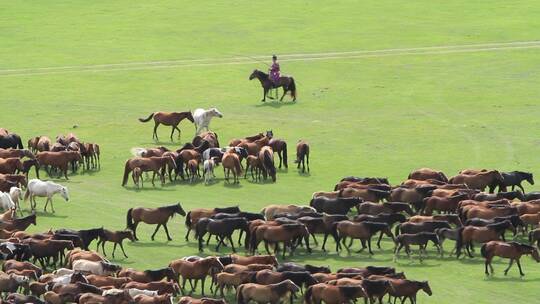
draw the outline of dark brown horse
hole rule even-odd
[[[276,84],[270,79],[268,74],[258,70],[254,70],[248,79],[252,81],[255,77],[259,80],[263,89],[263,97],[262,101],[264,102],[268,93],[270,89],[276,89],[283,86],[284,91],[280,101],[282,101],[287,92],[290,91],[294,102],[296,99],[296,86],[295,81],[293,77],[281,76]]]
[[[23,165],[21,159],[18,157],[11,157],[9,158],[0,158],[0,173],[5,174],[13,174],[17,171],[22,171],[23,169]]]
[[[213,268],[220,272],[223,270],[223,265],[217,257],[207,257],[192,262],[181,259],[176,260],[172,261],[169,265],[173,270],[178,277],[182,277],[182,292],[185,293],[185,285],[188,280],[195,280],[195,285],[192,291],[196,288],[196,284],[200,279],[202,286],[202,295],[204,295],[205,278],[210,274],[210,270]]]
[[[149,171],[153,171],[152,181],[152,185],[156,186],[154,182],[156,174],[160,177],[161,183],[164,184],[165,180],[163,173],[166,165],[169,165],[175,167],[175,160],[170,156],[165,157],[152,157],[146,158],[138,157],[127,160],[125,164],[124,176],[123,177],[122,186],[125,186],[128,180],[129,174],[135,167],[139,167],[143,172]]]
[[[111,231],[103,228],[103,233],[100,237],[97,244],[97,248],[99,251],[100,244],[102,249],[103,254],[106,256],[105,247],[105,243],[108,241],[114,243],[112,254],[113,259],[116,256],[114,256],[117,245],[120,245],[122,252],[127,259],[128,257],[124,251],[123,244],[123,240],[128,239],[131,241],[135,241],[134,234],[133,236],[133,231],[129,230],[119,231]]]
[[[281,139],[273,138],[273,133],[271,129],[269,132],[268,130],[266,136],[270,138],[268,145],[272,148],[274,152],[278,154],[279,160],[279,166],[280,170],[282,167],[282,163],[285,168],[288,168],[288,162],[287,164],[288,159],[287,152],[287,142]]]
[[[62,172],[66,179],[68,179],[67,173],[68,169],[70,163],[74,161],[81,161],[82,159],[80,152],[70,151],[50,152],[40,152],[35,156],[41,166],[50,166],[53,168],[58,168],[61,176]],[[47,172],[51,175],[51,168],[48,168]]]
[[[490,241],[498,241],[505,231],[506,229],[510,229],[515,232],[515,229],[511,222],[507,220],[506,221],[490,224],[484,227],[466,226],[459,229],[458,239],[456,241],[456,246],[457,250],[456,255],[458,259],[461,255],[461,251],[464,245],[469,257],[473,257],[471,251],[472,246],[474,242],[482,243],[486,243]]]
[[[515,242],[510,242],[508,243],[500,241],[491,241],[484,244],[481,248],[481,253],[485,260],[485,271],[486,275],[490,274],[488,267],[488,265],[493,275],[493,268],[491,264],[493,257],[497,256],[510,259],[509,267],[503,272],[506,276],[514,261],[517,263],[519,270],[521,276],[524,276],[520,263],[520,259],[522,255],[531,255],[536,262],[540,262],[540,256],[538,250],[530,245],[522,244]]]
[[[300,291],[300,288],[290,280],[286,280],[276,284],[263,285],[252,283],[248,283],[240,285],[237,290],[237,304],[247,304],[253,301],[257,303],[283,303],[284,299],[290,295]]]
[[[30,150],[26,149],[0,149],[0,158],[7,158],[16,157],[20,158],[27,157],[31,159],[35,159],[35,156]]]
[[[300,169],[300,165],[302,165],[302,173],[304,173],[306,168],[306,162],[307,164],[307,170],[309,173],[309,160],[310,148],[309,144],[305,141],[304,140],[300,140],[297,144],[297,155],[295,163],[297,163],[297,168]]]
[[[269,174],[273,182],[277,181],[276,180],[276,169],[274,163],[273,152],[272,148],[268,146],[263,146],[265,147],[262,147],[258,155],[259,161],[261,165],[263,174],[263,177],[266,181],[266,179]]]
[[[168,240],[171,241],[172,240],[170,236],[168,231],[167,224],[168,220],[174,216],[175,214],[179,214],[186,217],[186,214],[180,203],[156,208],[145,208],[141,207],[133,208],[129,209],[127,213],[127,228],[133,231],[133,236],[135,240],[138,240],[136,233],[137,226],[139,222],[143,222],[149,224],[158,224],[150,239],[154,240],[155,235],[161,226],[163,226],[165,230]]]
[[[157,129],[160,124],[173,127],[172,128],[170,136],[171,142],[173,139],[173,135],[175,130],[179,131],[178,132],[178,139],[180,139],[181,131],[178,127],[178,125],[183,119],[187,119],[193,123],[194,121],[192,114],[189,110],[185,112],[156,112],[152,113],[149,117],[145,118],[139,118],[139,122],[147,122],[153,118],[155,123],[153,131],[153,137],[158,141]]]

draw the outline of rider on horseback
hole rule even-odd
[[[269,70],[270,79],[273,83],[274,86],[276,86],[279,80],[280,76],[280,67],[278,62],[277,61],[277,57],[278,56],[274,55],[272,57],[272,64]]]

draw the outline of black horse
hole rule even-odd
[[[99,228],[96,228],[84,230],[61,229],[54,231],[55,235],[57,234],[60,235],[67,235],[78,236],[82,241],[83,249],[85,250],[89,250],[89,246],[93,240],[95,240],[101,236],[105,237],[104,236],[104,232],[103,227]]]
[[[525,201],[525,197],[523,193],[519,190],[505,192],[491,193],[483,193],[483,192],[475,194],[473,197],[474,200],[481,201],[495,201],[501,199],[505,199],[512,200],[517,198],[521,201]]]
[[[373,215],[361,214],[354,217],[353,221],[357,222],[361,222],[366,221],[383,223],[387,224],[391,229],[395,223],[402,223],[406,221],[406,217],[402,214],[398,213],[382,213],[377,215]],[[381,249],[380,243],[384,234],[381,232],[378,239],[377,243],[377,247]]]
[[[308,264],[304,265],[300,265],[292,262],[287,262],[282,264],[281,264],[277,267],[276,271],[279,272],[283,272],[287,271],[294,272],[302,272],[306,271],[312,274],[319,273],[331,273],[330,267],[326,266],[316,266]]]
[[[6,149],[10,148],[17,149],[24,149],[20,136],[14,133],[11,133],[5,136],[0,136],[0,148]]]
[[[330,214],[339,214],[346,215],[350,210],[352,208],[363,202],[362,198],[335,198],[319,197],[315,197],[310,202],[310,206],[314,208],[319,212],[322,212]]]
[[[502,178],[503,176],[503,181],[498,185],[499,189],[499,192],[505,192],[507,187],[511,186],[512,192],[516,186],[520,188],[523,193],[526,192],[521,184],[522,181],[526,180],[529,184],[534,185],[533,174],[528,172],[516,171],[512,171],[510,172],[501,172]],[[492,193],[497,185],[490,185],[490,193]]]
[[[290,91],[294,102],[296,99],[296,86],[295,81],[293,77],[281,76],[276,84],[270,79],[268,74],[258,70],[254,70],[250,76],[249,80],[256,78],[260,81],[263,88],[263,97],[262,101],[264,102],[268,93],[270,89],[276,89],[283,86],[284,91],[280,101],[282,101],[287,92]]]
[[[404,247],[408,257],[410,257],[410,245],[419,245],[419,254],[420,260],[421,262],[423,257],[422,253],[427,254],[426,248],[429,241],[431,241],[437,248],[439,254],[442,254],[440,243],[440,239],[436,233],[428,232],[422,232],[414,234],[403,234],[396,236],[395,241],[396,246],[394,252],[394,259],[396,259],[401,249]]]
[[[233,252],[236,252],[232,238],[232,234],[237,230],[241,230],[246,233],[245,244],[247,249],[249,237],[249,231],[248,227],[249,223],[244,217],[238,217],[236,218],[227,218],[216,220],[208,218],[203,218],[198,221],[195,228],[199,246],[199,251],[203,252],[203,238],[205,234],[214,235],[218,237],[218,243],[215,250],[219,251],[220,245],[224,245],[225,239],[229,240]]]

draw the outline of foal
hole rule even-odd
[[[296,164],[297,162],[297,168],[300,169],[300,165],[302,165],[302,173],[304,173],[306,168],[306,162],[307,164],[307,169],[308,173],[310,171],[309,166],[309,158],[310,148],[309,144],[305,141],[304,140],[300,140],[297,144],[297,158],[295,162]]]
[[[396,260],[400,250],[404,247],[409,258],[410,256],[410,245],[419,245],[419,256],[421,262],[423,257],[422,253],[427,254],[426,248],[429,241],[432,241],[437,248],[439,254],[443,254],[440,247],[440,241],[437,234],[429,232],[422,232],[415,234],[401,234],[396,237],[395,242],[396,246],[394,252],[394,260]]]
[[[114,243],[112,254],[113,259],[115,257],[114,255],[117,245],[119,245],[125,258],[128,258],[124,250],[123,245],[123,240],[128,239],[131,241],[135,241],[135,239],[132,230],[116,231],[111,231],[103,228],[103,235],[100,235],[97,245],[98,251],[100,245],[105,256],[106,256],[105,247],[105,243],[108,241]]]
[[[135,167],[132,172],[132,177],[134,184],[138,187],[143,187],[143,181],[142,172],[140,168],[141,167]],[[140,186],[139,184],[140,182]]]
[[[203,174],[204,182],[205,184],[209,184],[216,177],[214,173],[214,168],[217,166],[216,157],[212,157],[212,158],[205,160],[203,164]]]

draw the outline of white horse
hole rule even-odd
[[[20,207],[20,200],[22,197],[22,189],[18,187],[11,187],[9,193],[11,198],[15,205],[15,208],[18,209],[22,216],[22,210]]]
[[[196,127],[196,135],[200,134],[201,133],[203,129],[209,130],[209,124],[212,118],[215,117],[223,117],[223,114],[220,112],[215,108],[211,108],[207,110],[206,110],[199,108],[200,109],[196,109],[193,113],[194,122]]]
[[[115,274],[123,268],[118,265],[109,263],[103,261],[97,262],[86,260],[75,260],[72,265],[72,269],[75,271],[79,271],[85,273],[89,273],[97,275],[111,275]]]
[[[52,212],[55,212],[53,204],[52,198],[54,194],[59,193],[65,200],[67,203],[69,200],[69,193],[66,187],[51,181],[42,181],[38,179],[33,179],[28,182],[27,190],[24,197],[24,202],[30,198],[31,210],[35,210],[36,206],[35,196],[43,197],[47,197],[47,199],[44,207],[44,211],[47,212],[47,206],[50,200]]]
[[[5,210],[9,210],[15,208],[16,206],[11,197],[9,193],[4,192],[0,192],[0,208],[4,209]]]
[[[203,164],[203,176],[205,184],[208,184],[216,177],[214,173],[214,169],[217,165],[215,156],[211,158],[206,160],[205,160]]]

